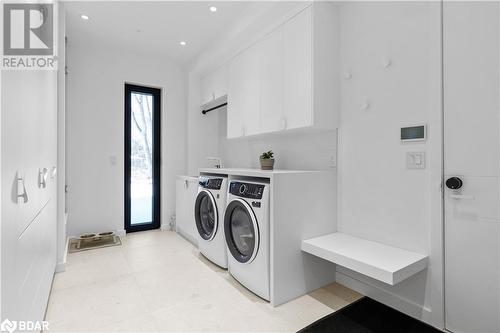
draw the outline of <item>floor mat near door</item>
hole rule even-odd
[[[324,332],[333,333],[437,333],[441,331],[382,304],[368,297],[364,297],[358,301],[342,309],[319,320],[305,328],[299,331],[299,333],[320,333]]]
[[[76,238],[70,239],[69,244],[69,253],[71,253],[89,250],[113,246],[118,246],[122,244],[119,236],[115,235],[111,237],[103,237],[101,238],[97,237],[91,240],[84,240]]]

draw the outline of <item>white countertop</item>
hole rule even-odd
[[[322,171],[316,171],[294,170],[285,170],[281,169],[269,170],[254,169],[242,168],[200,168],[198,173],[219,174],[241,176],[257,177],[266,178],[270,178],[275,175],[284,174],[295,174],[316,173]]]
[[[177,179],[192,181],[198,181],[198,176],[182,175],[177,175]]]

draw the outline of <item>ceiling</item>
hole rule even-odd
[[[139,53],[157,54],[165,56],[182,65],[186,65],[218,38],[243,19],[252,15],[258,8],[255,3],[244,1],[223,1],[219,2],[197,1],[140,2],[112,1],[65,2],[66,12],[66,33],[70,43],[79,43],[107,45],[129,49],[133,48]],[[217,7],[217,11],[212,13],[209,9],[212,5]],[[80,16],[86,15],[90,18],[84,21]],[[185,46],[180,46],[180,41],[187,41]]]

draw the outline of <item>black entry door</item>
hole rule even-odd
[[[160,145],[161,93],[159,89],[129,84],[125,84],[125,124],[124,181],[125,203],[124,201],[125,231],[130,232],[160,228]]]

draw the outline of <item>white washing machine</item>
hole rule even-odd
[[[217,176],[199,176],[199,188],[194,207],[196,227],[198,231],[198,246],[201,253],[212,262],[223,268],[227,268],[227,251],[223,226],[223,222],[226,204],[227,192],[227,177]]]
[[[230,274],[244,286],[260,297],[269,301],[270,297],[270,242],[269,183],[253,181],[231,181],[229,185],[226,211],[224,219],[224,229],[226,242],[228,250],[228,267]]]

